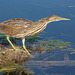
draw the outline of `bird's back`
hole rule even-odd
[[[16,26],[20,27],[25,26],[29,24],[31,25],[33,22],[29,20],[25,19],[17,18],[9,20],[8,20],[0,23],[1,24],[5,24],[3,25],[10,26],[8,25],[13,26],[15,26],[18,27]]]

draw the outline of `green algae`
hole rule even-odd
[[[62,49],[66,48],[70,46],[70,42],[64,42],[60,40],[51,40],[47,39],[47,40],[39,42],[39,45],[41,42],[42,48],[42,49],[47,50],[54,50],[58,48],[58,49]]]
[[[22,66],[18,65],[14,64],[16,65],[11,65],[1,68],[0,71],[1,72],[9,71],[14,70],[20,68],[22,68]]]
[[[4,72],[4,74],[2,75],[33,75],[34,73],[29,71],[27,68],[23,68],[25,67],[18,64],[16,64],[12,65],[6,66],[0,69],[0,73]]]

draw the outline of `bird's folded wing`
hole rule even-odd
[[[10,19],[12,20],[5,21],[1,23],[0,24],[0,31],[6,35],[12,35],[10,36],[20,34],[24,31],[24,32],[28,32],[26,31],[32,28],[33,28],[34,24],[33,26],[34,22],[24,19]]]

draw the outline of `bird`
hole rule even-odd
[[[25,51],[29,54],[27,55],[30,55],[29,51],[26,49],[25,42],[25,37],[31,36],[39,33],[45,29],[47,27],[48,23],[55,22],[53,21],[67,20],[71,20],[67,18],[63,18],[56,15],[51,15],[53,16],[46,17],[34,22],[26,19],[21,18],[17,18],[8,20],[1,22],[0,23],[0,32],[6,35],[7,37],[6,38],[14,50],[16,50],[15,46],[14,46],[10,40],[10,37],[19,38],[23,39],[22,40],[22,42],[24,50],[27,50]]]

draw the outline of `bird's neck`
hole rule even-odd
[[[46,23],[44,22],[46,21],[44,17],[43,19],[41,19],[35,22],[36,23]]]
[[[34,33],[38,33],[44,30],[49,22],[44,18],[42,19],[41,19],[35,22],[36,26],[37,25],[35,30],[38,31]]]
[[[48,20],[48,17],[41,19],[35,22],[35,23],[40,24],[47,24],[51,22],[51,21]]]

